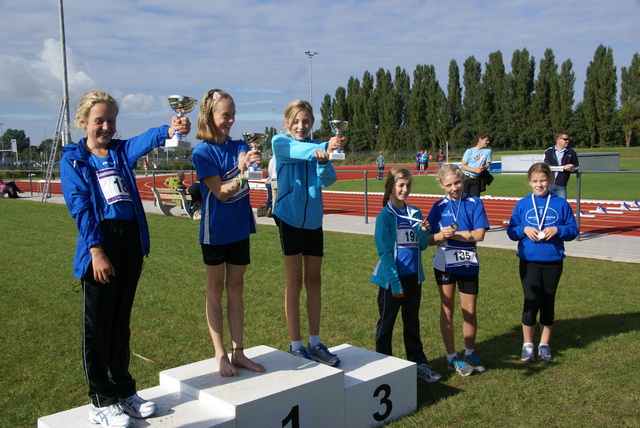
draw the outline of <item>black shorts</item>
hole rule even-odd
[[[322,257],[323,255],[323,231],[322,227],[315,229],[303,229],[294,227],[284,222],[276,217],[276,223],[279,227],[281,245],[283,254],[287,256],[295,255],[299,254]]]
[[[250,240],[248,238],[244,240],[222,245],[213,245],[203,244],[201,245],[204,263],[205,265],[216,266],[226,262],[226,263],[234,265],[246,265],[250,264]]]
[[[479,274],[465,275],[461,275],[444,272],[434,268],[434,272],[436,283],[439,285],[443,285],[456,284],[457,282],[459,292],[472,295],[477,295],[479,290]]]

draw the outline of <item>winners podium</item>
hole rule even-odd
[[[158,413],[147,419],[135,419],[134,427],[165,428],[181,427],[198,428],[247,428],[266,427],[289,428],[324,427],[362,427],[377,426],[413,413],[417,406],[417,386],[416,367],[414,363],[344,344],[330,349],[338,354],[342,362],[337,368],[309,361],[267,346],[260,346],[244,350],[247,356],[265,366],[267,373],[257,373],[241,368],[237,377],[226,378],[219,375],[217,363],[214,358],[163,371],[159,375],[160,385],[138,392],[142,398],[156,402],[159,407]],[[87,420],[89,405],[38,418],[38,428],[97,427]]]

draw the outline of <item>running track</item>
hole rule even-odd
[[[584,214],[595,217],[582,217],[580,231],[602,234],[615,234],[640,237],[640,209],[625,211],[619,210],[621,203],[607,203],[603,201],[599,203],[581,203],[581,209]],[[344,192],[325,190],[323,194],[324,205],[326,214],[341,214],[362,217],[364,223],[365,209],[365,202],[364,193]],[[518,198],[499,198],[483,199],[490,225],[495,228],[506,226]],[[339,180],[363,179],[363,170],[371,171],[367,177],[375,177],[376,166],[359,166],[336,166]],[[425,213],[429,211],[435,201],[442,197],[416,194],[411,194],[410,203],[418,207]],[[377,214],[382,207],[382,193],[369,193],[367,215],[370,222],[374,221]],[[152,188],[153,182],[151,175],[147,177],[141,176],[137,178],[142,200],[153,200]],[[266,200],[266,191],[262,189],[251,189],[251,201],[253,208],[257,207]],[[51,194],[61,194],[60,182],[51,182]],[[163,187],[166,176],[155,176],[156,187]],[[605,214],[590,212],[597,209],[599,205],[603,206],[610,214]],[[190,185],[191,178],[188,173],[185,179],[185,184]],[[428,173],[434,172],[436,168],[430,167]],[[24,183],[24,191],[29,188],[28,183]],[[340,172],[357,170],[360,172]],[[575,203],[571,203],[575,213]],[[627,201],[628,205],[634,201]],[[408,168],[413,170],[413,165]]]

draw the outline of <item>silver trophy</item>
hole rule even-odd
[[[183,117],[194,109],[197,103],[197,100],[193,98],[179,95],[172,95],[168,97],[171,108],[177,113],[178,117]],[[185,136],[176,130],[171,138],[165,140],[165,147],[177,147],[190,148],[191,146],[190,142],[185,139]]]
[[[331,120],[330,125],[336,136],[341,136],[343,131],[347,129],[348,125],[348,121],[338,120]],[[345,160],[345,154],[342,148],[332,151],[329,155],[329,160]]]
[[[257,150],[266,142],[268,138],[268,134],[258,133],[243,133],[243,137],[245,141],[252,151]],[[248,169],[245,173],[245,178],[248,180],[262,180],[262,172],[260,168],[260,164],[252,161],[249,165]]]

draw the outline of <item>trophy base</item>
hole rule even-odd
[[[245,178],[248,180],[262,180],[263,176],[263,172],[259,170],[257,171],[245,171]]]
[[[165,141],[165,147],[169,147],[170,148],[174,147],[187,148],[191,148],[191,144],[188,140],[180,139],[175,137],[171,137],[173,138],[167,139]]]
[[[329,154],[329,159],[332,160],[345,160],[345,153],[343,152],[339,153],[337,152],[333,152]]]

